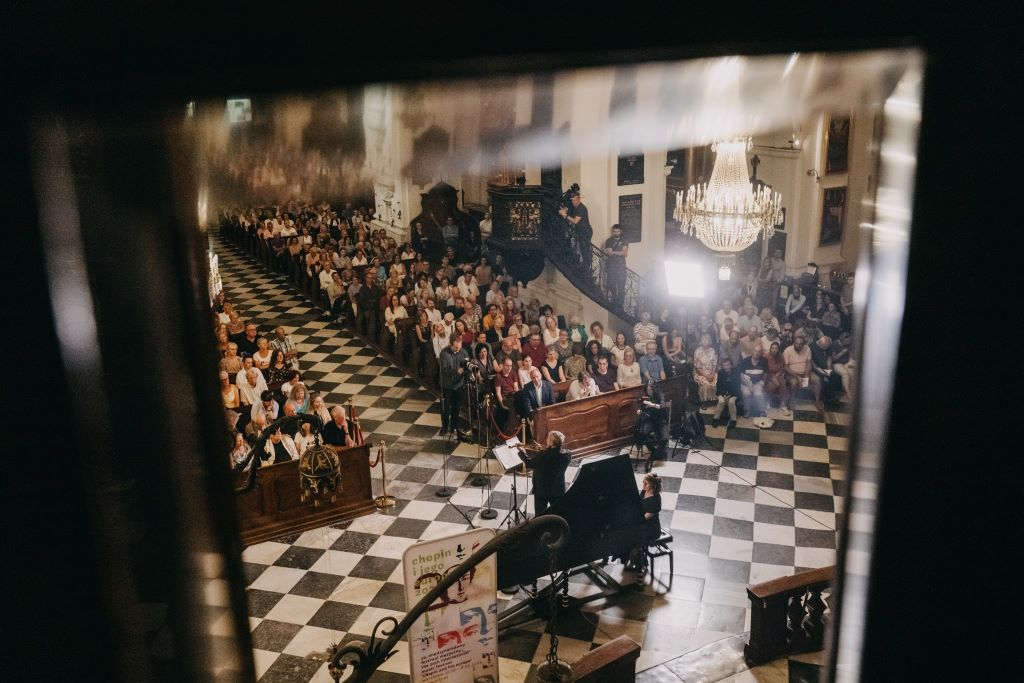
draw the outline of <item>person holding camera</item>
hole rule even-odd
[[[645,472],[651,472],[654,460],[663,460],[669,439],[669,430],[666,400],[657,383],[652,379],[647,382],[645,395],[641,399],[641,403],[639,429],[640,443],[648,447],[650,454],[645,466]]]
[[[463,432],[458,429],[458,423],[460,408],[460,398],[465,381],[466,363],[471,359],[462,347],[462,338],[460,334],[454,332],[449,339],[449,345],[442,351],[439,359],[440,371],[440,384],[442,395],[442,418],[441,435],[448,434],[454,432],[459,436],[464,436]]]

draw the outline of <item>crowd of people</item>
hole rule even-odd
[[[303,380],[297,346],[284,327],[278,326],[269,334],[262,333],[255,321],[243,320],[223,291],[213,301],[213,312],[219,362],[219,380],[227,427],[233,439],[229,457],[233,468],[246,469],[251,466],[250,452],[264,430],[278,419],[291,416],[314,415],[320,419],[321,429],[315,430],[312,421],[295,421],[287,430],[278,426],[268,435],[260,452],[256,454],[263,463],[272,464],[298,458],[301,453],[318,439],[325,443],[338,446],[355,446],[363,440],[357,422],[351,420],[344,405],[328,406],[322,394],[311,390]]]
[[[802,391],[820,409],[854,392],[851,338],[852,280],[838,297],[817,289],[812,301],[795,285],[781,297],[779,252],[730,290],[717,311],[705,303],[692,310],[677,303],[642,312],[634,327],[610,332],[598,320],[587,325],[570,311],[562,311],[534,296],[527,284],[514,281],[499,254],[476,253],[467,258],[456,233],[430,236],[416,223],[407,242],[400,243],[384,229],[371,227],[369,209],[293,203],[281,206],[224,211],[221,225],[244,232],[248,239],[262,240],[282,271],[295,264],[319,287],[320,307],[333,319],[354,329],[395,355],[408,350],[415,373],[442,390],[442,433],[458,432],[462,405],[491,395],[497,431],[514,433],[520,417],[560,400],[571,401],[684,374],[702,407],[713,408],[714,419],[734,427],[740,412],[751,418],[764,417],[773,406],[788,416]],[[261,342],[254,325],[245,325],[224,303],[222,344],[226,338],[226,369],[252,406],[265,390],[248,370],[298,395],[275,394],[283,410],[301,410],[312,402],[295,378],[297,358],[280,332]],[[667,297],[647,296],[649,301],[667,301]]]

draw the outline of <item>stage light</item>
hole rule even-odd
[[[720,281],[729,281],[731,277],[731,269],[729,265],[724,265],[719,267],[718,272],[718,277]]]
[[[701,263],[690,261],[665,261],[665,265],[667,288],[670,295],[694,298],[704,298],[704,278]]]

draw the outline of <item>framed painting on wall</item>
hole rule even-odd
[[[822,202],[821,225],[819,247],[841,243],[844,224],[847,193],[847,187],[840,187],[830,188],[822,190]]]
[[[828,119],[826,132],[825,169],[826,174],[846,173],[848,169],[851,120],[849,116],[841,117],[830,117]]]

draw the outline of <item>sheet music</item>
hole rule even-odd
[[[493,446],[492,451],[499,462],[506,471],[520,466],[523,462],[519,454],[518,445],[510,446],[507,444]]]

